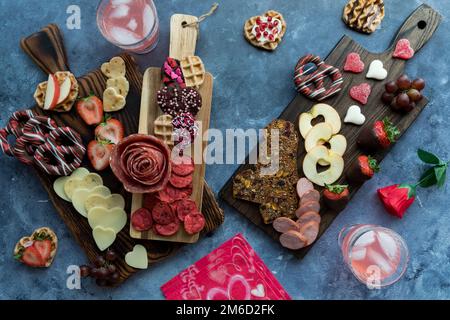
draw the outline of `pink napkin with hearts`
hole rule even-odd
[[[291,300],[290,296],[282,287],[272,273],[241,234],[238,234],[226,242],[209,254],[190,266],[161,287],[164,296],[169,300]]]

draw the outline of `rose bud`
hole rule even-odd
[[[402,218],[405,212],[414,201],[416,192],[416,186],[408,184],[397,184],[379,189],[377,191],[379,197],[387,211],[391,214],[399,218]]]
[[[358,145],[363,148],[369,150],[375,150],[386,149],[390,147],[396,140],[400,132],[392,123],[389,119],[385,118],[385,119],[374,122],[374,124],[363,129],[359,135],[357,141]]]
[[[325,204],[331,209],[337,212],[342,211],[347,205],[349,201],[349,194],[348,185],[331,185],[325,184],[325,189],[323,193],[323,199]]]

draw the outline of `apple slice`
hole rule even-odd
[[[330,140],[332,136],[332,132],[333,130],[330,124],[326,122],[321,122],[323,123],[319,123],[313,127],[312,128],[308,133],[305,138],[305,146],[306,152],[310,151],[315,147],[319,145],[322,145]]]
[[[344,167],[344,162],[343,157],[331,151],[324,146],[317,146],[307,153],[303,161],[303,171],[306,177],[312,182],[320,186],[324,186],[326,184],[331,184],[337,181],[342,174]],[[328,162],[330,167],[326,170],[319,173],[317,170],[317,165],[320,159]]]
[[[47,87],[45,97],[44,106],[44,110],[51,110],[55,108],[58,102],[60,94],[60,87],[57,80],[56,76],[52,74],[50,74],[47,83]]]
[[[339,115],[334,108],[327,104],[320,103],[313,106],[310,111],[306,113],[302,113],[299,118],[299,129],[301,134],[304,139],[313,127],[311,121],[319,116],[324,116],[324,121],[331,125],[332,129],[332,134],[336,134],[340,131],[341,127],[341,120]]]
[[[329,141],[328,142],[330,145],[330,151],[331,151],[341,156],[343,156],[346,150],[347,146],[347,142],[346,137],[340,134],[336,134],[338,135],[333,135]]]
[[[56,104],[57,105],[58,105],[66,100],[70,93],[71,87],[71,81],[69,76],[68,75],[60,86],[60,91],[59,98]]]

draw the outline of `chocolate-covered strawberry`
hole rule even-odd
[[[369,156],[361,155],[357,157],[357,161],[353,162],[347,171],[347,177],[350,181],[361,183],[372,178],[374,174],[380,170],[377,160]]]
[[[362,130],[358,137],[357,142],[362,148],[369,150],[373,150],[386,149],[390,147],[396,140],[400,133],[400,132],[392,123],[389,119],[385,118],[386,119],[376,121],[372,125],[367,127]]]
[[[325,189],[323,193],[323,201],[329,208],[338,212],[343,210],[349,202],[349,194],[348,185],[329,185],[325,184]]]

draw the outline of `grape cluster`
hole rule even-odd
[[[423,79],[419,78],[411,81],[407,75],[402,75],[395,81],[390,81],[385,84],[385,92],[382,96],[382,101],[385,103],[390,105],[394,110],[399,111],[403,111],[408,112],[412,110],[416,105],[423,97],[421,92],[425,87],[425,82]]]
[[[84,265],[80,266],[80,272],[82,277],[87,277],[89,276],[96,279],[96,284],[100,286],[111,286],[115,284],[119,280],[120,276],[116,266],[113,262],[117,259],[117,255],[112,249],[108,249],[104,256],[98,255],[94,261],[93,265]]]

